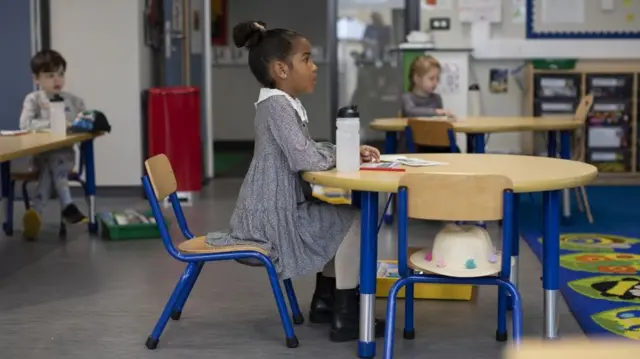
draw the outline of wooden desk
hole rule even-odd
[[[554,117],[530,117],[512,116],[510,117],[471,117],[461,118],[452,123],[454,131],[460,133],[489,133],[512,132],[537,131],[548,131],[575,130],[582,127],[583,123],[576,120],[571,116],[567,117],[562,116]],[[379,118],[373,120],[370,125],[370,129],[387,132],[401,132],[405,130],[408,118]]]
[[[3,223],[3,230],[8,235],[13,235],[13,203],[8,200],[12,186],[10,186],[11,176],[10,161],[27,156],[31,156],[48,151],[71,146],[80,142],[80,150],[83,154],[85,162],[86,196],[88,198],[89,210],[89,231],[93,233],[97,232],[97,224],[95,206],[95,166],[93,144],[93,139],[103,134],[70,134],[66,136],[56,135],[48,133],[30,133],[30,134],[14,136],[0,136],[0,158],[2,189],[2,198],[6,201],[5,214],[5,219]]]
[[[564,339],[558,342],[538,341],[524,341],[519,349],[511,347],[506,350],[505,359],[566,359],[570,358],[581,359],[628,359],[633,357],[637,357],[640,350],[640,345],[636,342],[628,340],[610,340]]]
[[[536,132],[543,131],[548,132],[549,139],[547,143],[548,147],[547,152],[552,157],[556,157],[559,151],[560,158],[571,159],[570,133],[584,126],[583,122],[576,119],[572,116],[552,116],[544,117],[514,116],[500,117],[487,116],[483,117],[471,117],[461,118],[452,123],[455,132],[467,134],[467,152],[480,153],[485,153],[485,133],[492,133],[519,132],[532,131]],[[407,125],[408,118],[380,118],[372,121],[370,127],[375,130],[386,132],[385,153],[397,153],[398,133],[404,131]],[[568,220],[571,215],[571,201],[568,189],[563,195],[563,219]],[[556,131],[560,131],[560,152],[556,147]],[[390,223],[392,219],[391,214],[385,214],[385,222]]]
[[[544,336],[548,338],[555,338],[557,334],[557,325],[556,320],[559,277],[560,194],[562,189],[587,185],[597,177],[597,170],[594,166],[584,163],[553,158],[512,155],[486,154],[412,154],[409,156],[448,163],[447,165],[427,167],[405,167],[407,173],[488,174],[497,174],[509,177],[512,181],[515,193],[543,192],[544,225],[543,256],[543,281],[545,309]],[[312,184],[361,191],[362,244],[361,249],[361,320],[359,348],[370,348],[375,345],[371,330],[374,320],[376,283],[378,192],[397,192],[398,183],[404,172],[380,171],[361,171],[353,173],[339,173],[335,170],[320,172],[310,172],[303,174],[303,178]],[[514,247],[520,244],[515,240]]]

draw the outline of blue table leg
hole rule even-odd
[[[557,301],[559,285],[560,227],[560,207],[561,191],[553,191],[543,192],[543,209],[544,213],[543,244],[543,278],[544,300],[544,339],[555,339],[558,335],[558,320]]]
[[[571,139],[570,132],[565,130],[560,132],[560,156],[562,159],[571,160]],[[570,189],[564,189],[563,192],[562,212],[562,216],[563,224],[568,224],[570,220],[571,216],[571,202]]]
[[[548,132],[547,141],[547,156],[552,158],[556,158],[557,156],[557,147],[556,132],[554,131],[550,131]]]
[[[474,138],[473,134],[467,133],[466,136],[466,153],[474,153]]]
[[[80,148],[84,157],[85,162],[86,196],[88,200],[89,212],[88,216],[89,218],[88,228],[90,233],[97,233],[98,229],[96,214],[95,199],[96,192],[95,173],[95,164],[94,155],[93,140],[87,140],[89,141],[82,142]]]
[[[474,153],[479,153],[477,154],[485,153],[486,151],[485,146],[486,148],[485,139],[485,134],[483,133],[477,133],[473,135],[474,139]]]
[[[388,131],[385,138],[385,154],[393,154],[397,153],[398,143],[398,132]],[[394,210],[393,212],[394,207],[392,202],[387,211],[383,215],[383,220],[385,224],[392,224],[394,219]],[[388,200],[394,195],[389,193],[387,196]]]
[[[376,349],[375,336],[375,305],[377,258],[377,237],[378,193],[372,192],[360,192],[361,218],[361,252],[360,275],[360,333],[357,348],[359,358],[371,358],[375,356]]]
[[[6,235],[11,236],[13,233],[13,196],[10,195],[11,187],[11,176],[10,161],[6,161],[1,163],[0,168],[2,198],[5,202],[5,216],[3,224],[3,229]]]
[[[520,197],[518,194],[513,194],[513,204],[512,217],[513,221],[512,228],[512,258],[513,264],[511,268],[510,276],[509,280],[517,288],[518,284],[519,270],[519,256],[520,238],[519,233],[518,212]],[[513,303],[510,295],[507,300],[507,306],[508,310],[513,310]]]

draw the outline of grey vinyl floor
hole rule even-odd
[[[159,240],[112,242],[88,236],[85,227],[71,228],[67,241],[57,239],[58,204],[51,202],[43,235],[38,242],[24,242],[17,231],[14,237],[0,237],[0,359],[46,358],[50,359],[149,358],[355,358],[356,343],[335,344],[328,341],[328,326],[306,324],[295,327],[301,345],[295,349],[286,349],[276,309],[264,271],[230,262],[211,263],[206,266],[185,308],[182,319],[168,324],[157,350],[148,351],[144,344],[184,266],[168,256]],[[402,311],[399,305],[396,341],[396,358],[427,357],[431,359],[469,358],[480,359],[499,358],[506,344],[494,341],[496,318],[496,290],[491,287],[480,289],[476,300],[470,302],[420,301],[416,303],[416,340],[406,341],[401,338]],[[199,233],[226,227],[241,180],[225,179],[216,181],[206,189],[196,204],[185,209],[193,231]],[[520,288],[524,304],[524,331],[527,336],[540,337],[542,332],[542,295],[539,263],[527,246],[522,244]],[[144,208],[146,202],[140,198],[101,198],[97,209]],[[306,316],[314,282],[314,276],[294,280],[300,304]],[[561,335],[583,335],[563,301],[560,306]],[[416,222],[410,232],[413,242],[427,242],[440,227]],[[380,236],[380,256],[390,259],[395,255],[394,230],[386,228]],[[377,300],[377,315],[384,317],[385,300]],[[20,227],[21,205],[17,203],[16,226]],[[382,340],[378,341],[378,353],[381,358]]]

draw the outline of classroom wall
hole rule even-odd
[[[516,69],[525,62],[518,60],[478,60],[472,58],[470,69],[470,82],[480,84],[481,90],[482,114],[500,116],[521,115],[524,108],[524,93],[517,85],[514,78],[510,78],[508,93],[493,94],[488,90],[489,74],[492,69]],[[456,6],[456,1],[451,0],[452,5],[451,9],[441,10],[423,10],[421,14],[422,30],[428,30],[429,17],[451,17],[451,31],[433,31],[436,47],[455,47],[467,48],[471,47],[470,34],[470,25],[460,23]],[[521,135],[517,133],[508,133],[506,134],[494,134],[489,138],[488,151],[513,152],[522,152]],[[508,20],[500,24],[492,25],[492,35],[498,38],[505,38],[509,37],[524,38],[525,34],[524,23],[516,23]],[[509,14],[512,10],[512,1],[505,1],[503,7],[503,15]]]
[[[480,84],[483,115],[507,116],[525,114],[525,93],[517,83],[519,76],[512,76],[509,80],[509,88],[507,93],[493,94],[488,90],[489,74],[492,69],[506,69],[513,70],[523,65],[522,54],[533,52],[539,57],[558,56],[553,53],[563,49],[558,49],[559,43],[565,49],[572,49],[570,53],[579,58],[581,55],[592,59],[598,55],[602,58],[620,55],[618,48],[629,48],[629,44],[635,44],[636,48],[640,48],[640,41],[636,40],[526,40],[525,22],[523,18],[514,20],[513,14],[517,8],[513,5],[519,1],[502,0],[502,23],[491,24],[490,35],[492,45],[502,41],[504,46],[487,46],[476,50],[476,58],[471,60],[470,81]],[[423,9],[421,13],[422,30],[428,30],[430,17],[449,17],[451,21],[451,30],[433,32],[436,47],[473,48],[471,37],[471,25],[460,23],[458,15],[457,0],[439,0],[440,6],[434,9]],[[488,151],[511,152],[520,152],[527,151],[531,140],[531,134],[508,133],[510,134],[492,134],[488,143]],[[615,26],[606,22],[619,21],[614,17],[605,17],[597,24],[603,28],[609,28]],[[592,19],[597,11],[592,8],[599,2],[589,1],[587,15]],[[524,46],[525,41],[529,44],[534,44],[540,46]],[[500,50],[505,53],[489,53],[495,50]],[[640,18],[636,22],[640,27]],[[519,48],[521,51],[511,51]]]
[[[215,141],[245,141],[254,139],[254,127],[253,123],[255,111],[254,104],[257,99],[260,86],[254,78],[247,65],[243,64],[213,65],[213,116]],[[312,43],[326,47],[327,6],[325,1],[294,0],[270,0],[267,7],[263,1],[249,0],[228,0],[228,45],[233,47],[232,28],[236,23],[249,20],[261,20],[267,23],[267,27],[276,27],[292,29],[305,34]],[[330,126],[328,75],[325,64],[318,63],[318,79],[315,94],[303,97],[302,100],[310,116],[309,131],[314,138],[325,139],[330,138]]]
[[[150,51],[144,46],[142,17],[143,1],[117,0],[57,0],[51,2],[51,35],[52,47],[62,53],[68,61],[67,82],[66,89],[84,98],[88,108],[101,110],[107,115],[112,127],[112,133],[96,140],[95,145],[97,184],[101,186],[139,186],[141,173],[141,121],[140,92],[151,85]]]

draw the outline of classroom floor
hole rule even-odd
[[[328,326],[305,324],[296,327],[300,348],[286,349],[275,306],[264,271],[230,262],[213,263],[206,266],[186,306],[180,322],[169,322],[157,350],[148,351],[144,344],[184,266],[168,256],[159,240],[144,240],[125,242],[110,242],[88,237],[84,227],[71,229],[67,242],[57,240],[58,204],[52,202],[48,209],[50,220],[40,241],[31,243],[22,241],[18,234],[13,238],[0,237],[0,349],[3,358],[87,359],[142,358],[328,358],[355,358],[355,343],[336,344],[328,341]],[[428,355],[430,359],[468,358],[496,359],[506,344],[495,342],[496,292],[495,288],[481,288],[476,302],[421,301],[416,302],[416,340],[406,341],[397,335],[396,358],[408,358]],[[230,216],[241,179],[219,179],[207,188],[196,205],[185,210],[193,231],[197,233],[224,228]],[[542,332],[542,295],[539,263],[524,241],[522,246],[520,287],[524,304],[524,331],[527,336],[540,337]],[[293,281],[300,304],[306,317],[315,277],[310,276]],[[146,202],[141,199],[101,198],[98,209],[144,208]],[[561,334],[583,336],[582,332],[562,300],[560,307]],[[380,259],[394,257],[394,232],[386,229],[380,236]],[[432,238],[439,226],[416,223],[410,241],[419,243],[426,238]],[[385,300],[377,300],[378,317],[384,317]],[[17,202],[17,223],[23,210]],[[378,358],[382,351],[382,340],[378,340]],[[402,328],[402,309],[396,327]]]

